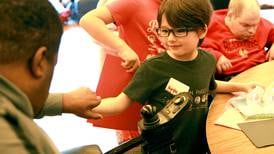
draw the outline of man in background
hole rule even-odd
[[[257,0],[230,0],[228,9],[224,9],[215,11],[212,17],[211,22],[209,26],[208,32],[201,46],[208,51],[214,54],[217,61],[217,71],[216,78],[223,80],[228,80],[239,73],[244,71],[256,65],[264,62],[269,61],[274,59],[274,28],[273,24],[260,16],[260,6]]]

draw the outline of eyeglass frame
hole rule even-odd
[[[172,32],[175,37],[185,37],[187,36],[189,31],[193,31],[196,29],[192,28],[183,27],[179,28],[171,28],[173,29],[165,28],[160,28],[162,27],[156,29],[156,31],[157,35],[161,37],[169,37],[171,32]],[[160,29],[168,30],[167,35],[161,35],[159,32],[159,30],[162,30]],[[184,35],[179,35],[175,33],[177,32],[178,34],[178,30],[179,30],[181,29],[185,30],[182,32],[181,33],[185,32],[184,33]]]

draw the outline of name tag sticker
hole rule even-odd
[[[185,85],[187,84],[182,83],[179,81],[173,78],[170,78],[170,79],[165,89],[167,91],[174,95],[176,95],[182,92],[188,92],[189,90],[189,86]]]

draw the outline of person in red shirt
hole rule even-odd
[[[85,14],[80,20],[79,24],[101,45],[106,49],[106,55],[96,91],[96,94],[104,98],[118,95],[127,85],[132,78],[137,68],[147,59],[164,51],[164,49],[156,33],[157,23],[156,17],[159,7],[163,0],[115,0]],[[125,131],[119,132],[119,142],[123,142],[136,136],[139,135],[136,124],[140,117],[139,111],[141,107],[138,103],[134,105],[121,114],[117,115],[116,118],[112,117],[108,117],[101,120],[91,121],[98,126],[108,127],[121,130],[120,126],[129,125],[121,129],[133,130],[128,133]],[[117,28],[118,36],[106,26],[113,23]],[[137,128],[128,127],[131,125]]]
[[[255,0],[231,0],[228,9],[217,10],[213,14],[210,25],[209,24],[208,32],[201,46],[201,47],[210,52],[214,54],[217,60],[216,73],[216,78],[223,80],[228,80],[235,75],[248,69],[258,64],[274,59],[274,49],[273,45],[274,39],[274,25],[270,22],[260,16],[260,7],[259,3]]]

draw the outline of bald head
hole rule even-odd
[[[227,14],[225,18],[225,22],[226,26],[230,29],[231,33],[237,38],[247,40],[245,39],[249,39],[255,35],[257,30],[257,27],[260,21],[260,8],[259,3],[255,0],[230,0],[229,6]]]
[[[241,16],[244,13],[254,13],[259,14],[260,10],[260,6],[257,0],[230,0],[229,7],[228,5],[228,10],[229,12],[234,14],[237,18],[237,16]]]

